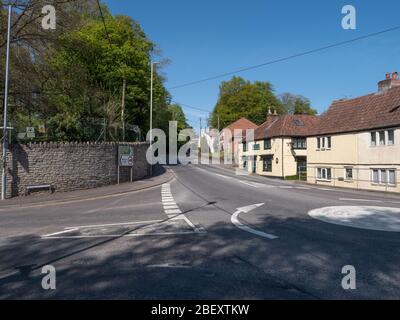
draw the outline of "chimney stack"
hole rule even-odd
[[[390,73],[386,73],[386,79],[378,83],[378,88],[380,93],[386,92],[391,89],[395,87],[399,87],[400,85],[400,80],[398,77],[398,72],[393,72],[392,74]]]

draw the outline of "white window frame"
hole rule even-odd
[[[353,182],[354,180],[354,167],[349,166],[345,166],[347,167],[344,167],[344,173],[345,181],[349,182]],[[352,177],[350,178],[348,178],[347,174],[347,170],[351,170],[352,172]]]
[[[378,133],[378,137],[379,139],[378,138],[379,146],[381,147],[386,146],[386,131],[379,131]],[[383,142],[382,139],[382,133],[383,135]]]
[[[332,168],[323,167],[320,167],[316,168],[316,176],[318,181],[331,182],[332,180]],[[330,170],[330,174],[331,178],[329,180],[328,177],[328,170]],[[318,173],[321,172],[321,174]]]
[[[393,168],[371,168],[371,181],[372,185],[386,186],[395,187],[397,186],[397,170]],[[390,173],[394,171],[394,183],[390,183]],[[374,181],[374,174],[377,170],[378,174],[378,181]]]
[[[378,141],[377,137],[377,133],[375,130],[374,132],[370,132],[370,146],[373,147],[377,147],[378,145],[377,141]],[[373,138],[374,136],[374,140]]]
[[[393,129],[391,129],[387,131],[387,145],[390,146],[394,146],[395,144],[395,130]],[[390,139],[389,133],[391,132],[393,133],[392,138],[392,142]]]
[[[325,136],[323,137],[317,137],[317,151],[320,151],[331,150],[332,146],[332,136]]]

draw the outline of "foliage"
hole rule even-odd
[[[123,81],[126,80],[125,123],[128,131],[138,125],[143,137],[149,128],[150,64],[157,51],[156,45],[148,39],[141,27],[131,17],[111,15],[106,6],[102,6],[106,28],[101,18],[95,1],[54,0],[57,10],[57,31],[43,31],[40,27],[40,10],[44,0],[21,0],[21,10],[14,12],[13,41],[11,63],[12,76],[10,95],[10,118],[20,131],[25,126],[47,125],[46,140],[120,140],[122,136],[122,93]],[[155,70],[153,95],[154,127],[166,128],[174,115],[179,116],[180,126],[186,125],[186,120],[181,108],[177,106],[170,110],[170,96],[163,84],[164,78]],[[6,13],[3,7],[0,11],[1,16],[0,29],[4,30],[5,25],[4,18]],[[0,54],[4,52],[4,37],[0,36]],[[137,139],[138,135],[126,135],[131,139]],[[33,16],[33,21],[26,21],[29,14]],[[2,71],[5,63],[1,61],[0,67]],[[3,81],[3,73],[0,74],[0,80]]]
[[[284,93],[279,96],[279,98],[283,106],[288,114],[305,115],[316,115],[317,111],[311,107],[311,104],[310,100],[300,95],[294,95],[290,93]]]
[[[274,110],[279,114],[286,113],[281,103],[274,94],[272,86],[269,82],[265,82],[257,81],[253,83],[247,81],[240,77],[233,77],[230,81],[224,82],[220,85],[220,92],[218,101],[211,115],[210,124],[217,129],[218,125],[218,117],[221,130],[233,122],[243,117],[245,117],[257,124],[262,124],[265,120],[268,114],[269,109]]]

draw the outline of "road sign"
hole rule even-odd
[[[35,138],[35,128],[33,127],[28,127],[26,128],[27,138]]]
[[[132,167],[134,164],[134,152],[133,147],[127,146],[119,146],[118,153],[119,154],[118,156],[119,166],[128,167]]]

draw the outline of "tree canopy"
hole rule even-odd
[[[53,1],[57,9],[57,28],[53,31],[44,30],[40,28],[41,7],[46,4],[44,0],[20,0],[21,10],[15,10],[13,17],[13,38],[11,51],[10,114],[10,122],[20,131],[28,126],[37,127],[41,125],[47,128],[42,140],[122,140],[122,120],[126,122],[127,135],[129,139],[137,139],[138,127],[144,137],[149,128],[150,70],[151,61],[157,56],[157,45],[150,41],[138,23],[129,17],[121,15],[113,16],[103,3],[102,8],[104,15],[104,25],[95,1],[57,0]],[[164,85],[164,79],[161,72],[162,65],[155,70],[154,81],[154,127],[168,127],[168,121],[177,117],[181,127],[186,125],[186,119],[180,106],[170,106],[170,95]],[[5,31],[6,13],[3,7],[0,11],[0,29]],[[124,80],[126,84],[125,97],[125,116],[122,118],[122,91]],[[0,52],[2,57],[5,50],[4,33],[0,37]],[[4,61],[0,61],[0,69],[4,69]],[[0,81],[4,81],[3,71],[0,75]],[[27,18],[32,17],[32,21]]]
[[[268,114],[268,109],[274,110],[279,114],[285,113],[285,110],[279,100],[275,95],[272,86],[269,82],[254,81],[253,83],[240,77],[233,77],[230,81],[222,82],[220,88],[219,99],[211,115],[210,124],[217,129],[219,121],[220,129],[221,129],[241,118],[245,117],[257,124],[262,124],[265,120]]]
[[[296,95],[289,93],[284,93],[279,96],[279,98],[283,106],[288,114],[311,115],[315,115],[317,114],[317,110],[316,110],[311,107],[311,103],[310,100],[305,97],[300,95]]]

